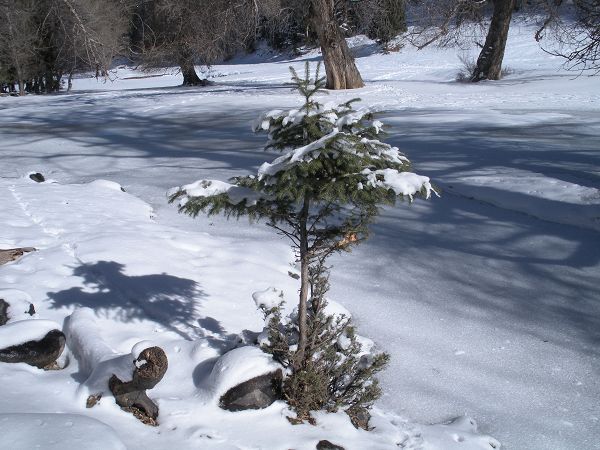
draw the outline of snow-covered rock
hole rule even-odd
[[[271,355],[265,353],[257,347],[251,346],[246,346],[231,350],[219,358],[215,364],[209,377],[207,386],[216,401],[224,394],[232,388],[244,382],[259,376],[276,372],[282,368],[281,366],[272,359]]]
[[[32,341],[39,341],[49,332],[53,330],[60,330],[61,326],[57,323],[51,320],[35,319],[23,320],[15,322],[10,322],[0,328],[0,348],[6,348]]]

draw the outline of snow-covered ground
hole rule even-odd
[[[286,244],[264,226],[213,218],[180,216],[166,201],[166,189],[204,178],[227,180],[231,175],[251,173],[275,155],[262,152],[265,137],[251,134],[250,123],[264,110],[296,106],[300,100],[287,87],[289,64],[301,69],[304,59],[318,60],[314,52],[296,60],[245,57],[213,68],[215,85],[204,88],[177,88],[181,77],[169,72],[155,78],[122,68],[113,83],[76,79],[73,92],[52,97],[0,98],[0,247],[33,246],[40,250],[0,269],[0,296],[15,305],[14,320],[24,320],[28,300],[36,304],[37,318],[61,323],[78,305],[96,309],[94,330],[117,355],[129,355],[136,342],[149,339],[166,349],[171,369],[151,393],[161,408],[159,428],[146,427],[105,399],[92,409],[85,409],[85,373],[73,358],[64,371],[43,372],[25,365],[1,365],[0,431],[31,422],[44,429],[77,426],[102,434],[102,425],[78,416],[52,417],[15,416],[6,413],[64,413],[97,419],[116,430],[109,447],[153,448],[313,448],[320,438],[354,448],[442,448],[487,448],[487,438],[473,435],[469,419],[460,419],[451,427],[423,427],[466,415],[477,420],[481,432],[496,437],[506,449],[600,449],[600,85],[597,79],[560,71],[561,62],[537,49],[531,28],[513,27],[505,61],[512,73],[500,82],[471,85],[453,81],[461,66],[456,49],[404,49],[399,53],[381,54],[366,40],[355,39],[358,64],[367,86],[354,92],[331,92],[329,100],[344,100],[358,96],[382,112],[391,143],[406,151],[418,173],[429,176],[441,189],[443,197],[385,210],[367,244],[334,260],[331,297],[352,312],[361,331],[392,355],[391,367],[381,375],[384,392],[374,419],[377,429],[371,434],[356,431],[338,416],[319,417],[319,427],[288,425],[281,403],[259,412],[226,413],[215,407],[206,384],[217,356],[235,345],[238,333],[261,330],[262,323],[251,293],[277,285],[292,304],[298,285],[288,274],[292,255]],[[36,184],[25,176],[35,170],[56,182]]]

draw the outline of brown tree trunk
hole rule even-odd
[[[300,246],[301,282],[298,312],[298,321],[299,335],[298,348],[295,356],[293,365],[295,370],[300,369],[304,364],[307,339],[307,305],[309,286],[309,275],[308,270],[309,262],[308,239],[308,228],[307,224],[309,211],[309,201],[305,196],[303,207],[300,213],[299,229],[300,233]]]
[[[504,54],[510,23],[515,5],[515,0],[495,0],[492,18],[484,46],[481,51],[477,61],[476,67],[471,77],[471,81],[476,82],[487,79],[492,80],[499,80],[501,76],[502,62]]]
[[[363,87],[364,85],[362,78],[355,64],[354,58],[335,19],[334,0],[311,0],[310,7],[311,21],[317,34],[321,48],[326,72],[328,89],[351,89]]]
[[[183,86],[203,86],[207,84],[205,80],[201,80],[196,73],[194,65],[192,60],[188,58],[182,58],[179,63],[180,69],[183,76]]]

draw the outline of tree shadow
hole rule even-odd
[[[125,275],[125,265],[112,261],[99,261],[92,263],[86,263],[74,268],[73,275],[83,278],[84,287],[75,287],[57,292],[51,292],[47,294],[51,302],[51,307],[56,309],[75,306],[92,308],[98,315],[106,315],[115,320],[126,322],[137,320],[149,319],[189,340],[193,339],[189,332],[196,329],[197,317],[195,308],[200,300],[206,296],[195,281],[174,276],[165,273],[148,275],[132,276]]]

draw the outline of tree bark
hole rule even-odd
[[[309,286],[309,273],[308,269],[309,263],[308,238],[308,228],[307,224],[310,204],[308,198],[305,196],[302,210],[301,210],[299,219],[300,243],[300,254],[301,274],[300,278],[301,282],[298,312],[298,321],[299,335],[298,348],[294,358],[294,369],[298,371],[304,364],[307,339],[307,305]]]
[[[475,68],[471,78],[472,83],[487,79],[490,80],[497,80],[501,79],[502,62],[506,45],[510,23],[515,5],[515,0],[495,0],[492,18],[484,46],[481,51]]]
[[[109,380],[109,387],[114,396],[116,403],[121,407],[127,409],[131,409],[135,416],[145,423],[155,425],[159,412],[159,408],[146,394],[146,389],[152,389],[162,379],[168,368],[168,360],[164,351],[159,347],[149,347],[141,352],[135,363],[132,380],[127,382],[121,381],[114,373]]]
[[[188,58],[182,58],[179,64],[181,72],[183,76],[183,86],[203,86],[207,84],[206,80],[201,80],[196,73],[194,65],[192,60]]]
[[[310,7],[311,21],[317,34],[321,48],[327,77],[327,88],[336,90],[341,89],[351,89],[363,87],[364,85],[362,78],[355,64],[354,58],[335,19],[334,0],[311,0]]]

